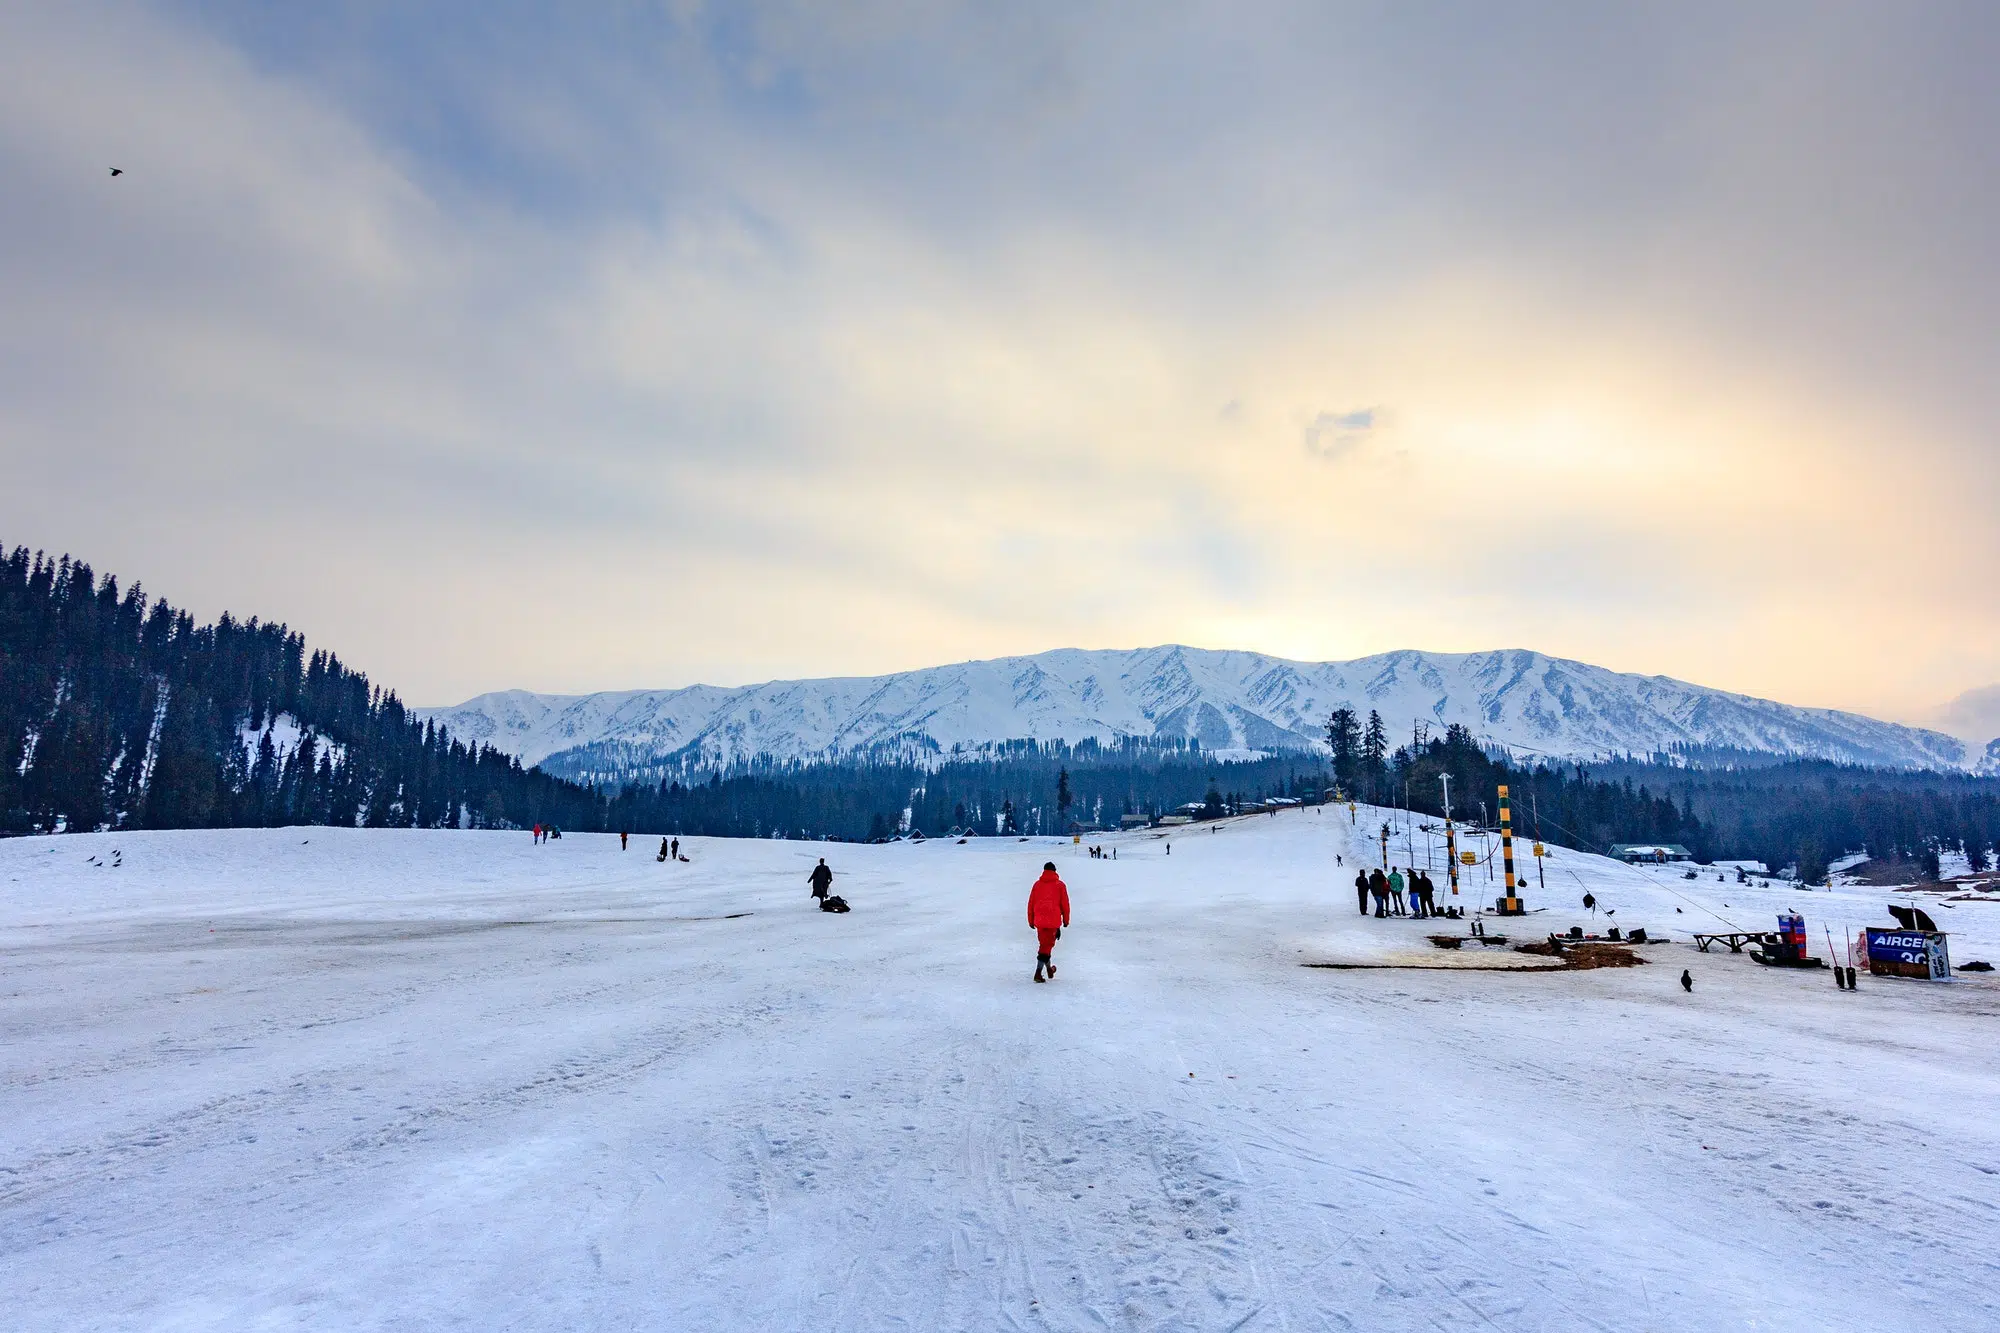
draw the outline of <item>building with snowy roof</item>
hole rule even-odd
[[[1611,858],[1631,863],[1647,862],[1662,863],[1694,860],[1692,853],[1684,846],[1677,844],[1621,844],[1612,844],[1608,853]]]

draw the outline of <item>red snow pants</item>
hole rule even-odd
[[[1054,927],[1038,927],[1037,931],[1038,937],[1038,952],[1043,956],[1050,956],[1054,947],[1059,931]]]

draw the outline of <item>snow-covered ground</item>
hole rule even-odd
[[[1490,964],[1511,953],[1442,954],[1421,939],[1440,924],[1358,917],[1348,867],[1371,850],[1368,812],[1287,812],[1159,835],[1108,835],[1115,863],[1045,839],[866,847],[689,840],[690,865],[656,863],[656,841],[575,835],[539,848],[526,835],[314,829],[73,836],[0,842],[0,1322],[9,1328],[1231,1329],[2000,1328],[2000,984],[1871,981],[1842,994],[1826,972],[1780,972],[1684,943],[1694,928],[1769,928],[1776,909],[1803,907],[1813,927],[1885,923],[1881,891],[1761,889],[1557,852],[1515,935],[1587,923],[1581,892],[1674,942],[1643,949],[1652,967],[1576,972],[1315,969],[1302,962]],[[1034,871],[1053,856],[1076,904],[1054,985],[1035,986],[1023,904]],[[1930,899],[1959,960],[2000,955],[2000,902]],[[812,912],[804,876],[825,851],[851,915]]]

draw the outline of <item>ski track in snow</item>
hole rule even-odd
[[[72,836],[0,842],[0,1302],[9,1328],[1669,1329],[2000,1326],[2000,1073],[1990,1052],[2000,984],[1967,976],[1948,985],[1863,980],[1860,994],[1684,943],[1711,910],[1750,928],[1798,906],[1813,930],[1880,921],[1883,891],[1755,889],[1557,851],[1523,934],[1583,923],[1582,889],[1675,943],[1641,949],[1654,966],[1557,975],[1304,969],[1302,961],[1440,961],[1420,937],[1459,925],[1358,918],[1349,888],[1371,824],[1331,810],[1232,820],[1216,832],[1108,835],[1117,863],[1051,840],[856,846],[686,839],[687,866],[601,836],[299,829]],[[1035,986],[1022,904],[1036,868],[1057,859],[1077,905],[1054,985]],[[2000,903],[1931,901],[1959,960],[2000,954]],[[804,874],[824,851],[856,911],[842,918],[810,911]],[[117,845],[121,869],[87,863]]]

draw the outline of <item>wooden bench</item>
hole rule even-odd
[[[1774,932],[1732,932],[1707,934],[1697,933],[1692,936],[1700,951],[1707,952],[1712,944],[1721,943],[1726,945],[1731,953],[1740,953],[1747,945],[1755,943],[1775,943],[1777,938]]]

